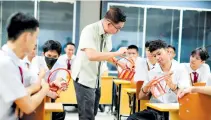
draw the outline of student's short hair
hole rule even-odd
[[[156,51],[156,50],[164,48],[165,50],[167,47],[167,46],[166,42],[165,42],[161,40],[154,40],[150,42],[149,49],[150,52]]]
[[[129,44],[128,49],[135,49],[138,53],[139,50],[137,46],[135,45],[130,45]]]
[[[145,44],[145,48],[149,48],[150,42],[152,41],[146,41]]]
[[[61,53],[62,47],[60,43],[57,41],[53,40],[49,40],[45,42],[43,46],[43,52],[45,53],[51,50],[55,50],[58,54],[59,56]]]
[[[167,48],[171,48],[175,51],[173,52],[176,52],[176,48],[174,46],[170,45],[168,45]]]
[[[65,48],[66,47],[69,45],[73,45],[75,48],[75,44],[71,42],[69,42],[65,44]]]
[[[24,14],[24,13],[19,12],[17,13],[16,13],[11,16],[10,17],[7,22],[7,32],[8,40],[15,41],[22,33],[27,32],[35,32],[36,30],[39,26],[39,22],[32,16],[28,14]]]
[[[195,55],[195,54],[199,53],[199,55],[202,61],[206,61],[209,57],[208,50],[207,52],[206,48],[200,48],[202,47],[198,48],[197,48],[191,52],[191,55]]]
[[[125,13],[119,8],[113,7],[109,9],[109,12],[108,10],[104,17],[105,19],[109,19],[110,20],[116,24],[118,24],[120,22],[126,22],[126,17]]]

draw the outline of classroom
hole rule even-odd
[[[0,0],[0,120],[211,120],[211,17],[211,1],[161,0]]]

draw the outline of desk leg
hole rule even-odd
[[[138,112],[140,112],[140,100],[138,100]]]
[[[175,112],[169,112],[169,120],[179,120],[179,112],[177,111],[173,111]]]
[[[119,91],[117,92],[119,92],[118,96],[119,94],[118,99],[118,103],[117,116],[117,120],[120,120],[120,107],[121,93],[121,87],[122,87],[120,83],[119,85],[119,89],[118,87]]]
[[[136,94],[133,94],[133,115],[136,111]]]
[[[43,120],[52,120],[52,113],[50,112],[45,112],[45,119]]]
[[[112,99],[111,112],[111,113],[115,112],[113,110],[113,107],[116,102],[116,87],[114,82],[113,81],[112,88]],[[115,100],[115,101],[114,102],[114,100]]]

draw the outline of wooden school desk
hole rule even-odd
[[[113,91],[112,93],[113,87],[113,79],[116,77],[112,76],[102,76],[101,79],[101,93],[100,104],[102,104],[111,105],[112,103],[112,95]]]
[[[63,112],[64,111],[63,108],[63,104],[61,103],[45,103],[45,119],[43,120],[52,120],[52,112]]]
[[[52,118],[51,113],[54,112],[63,112],[63,107],[62,103],[53,103],[49,102],[51,101],[49,97],[46,97],[35,111],[35,112],[32,113],[28,115],[24,115],[22,120],[52,120]]]
[[[114,82],[114,83],[117,87],[118,85],[118,90],[119,94],[118,97],[118,101],[117,116],[117,120],[120,120],[121,115],[120,117],[120,111],[124,110],[122,109],[120,109],[122,99],[121,98],[124,94],[120,91],[122,91],[122,88],[129,88],[131,86],[131,82],[129,81],[117,79],[112,81]]]
[[[146,103],[146,106],[155,110],[162,112],[168,112],[169,114],[169,120],[179,120],[179,103],[171,103],[167,104],[161,103]]]
[[[131,114],[135,113],[136,111],[136,88],[125,88],[123,89],[127,92],[128,96],[128,97],[132,97],[133,105],[132,104],[132,109],[129,110],[131,110],[130,113]]]
[[[101,88],[101,95],[100,104],[112,104],[112,90],[113,82],[113,78],[116,78],[113,76],[102,76],[101,81],[102,79]],[[74,86],[74,82],[75,81],[71,80],[68,86],[68,87],[67,91],[62,91],[60,94],[60,96],[61,97],[57,98],[56,102],[57,102],[65,104],[77,104],[76,95]]]
[[[60,97],[56,99],[56,102],[66,104],[77,104],[76,95],[74,85],[74,81],[71,79],[70,83],[69,81],[68,89],[66,91],[62,91],[60,94]]]

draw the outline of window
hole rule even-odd
[[[123,46],[127,46],[131,44],[137,45],[140,49],[139,53],[141,54],[144,50],[143,46],[143,42],[153,40],[159,39],[163,40],[167,43],[175,47],[177,55],[175,59],[181,62],[189,62],[189,58],[192,50],[198,47],[206,47],[208,51],[210,56],[211,56],[211,30],[210,32],[211,24],[211,13],[209,9],[183,8],[177,7],[173,8],[168,6],[164,7],[158,6],[151,6],[138,4],[132,5],[134,4],[107,2],[103,2],[103,6],[102,10],[104,15],[107,10],[107,4],[109,7],[113,6],[118,7],[124,11],[127,16],[127,20],[123,29],[117,34],[112,36],[113,42],[113,50],[117,51],[119,47]],[[211,66],[211,58],[206,62]],[[114,69],[109,65],[110,70],[116,70]],[[181,39],[181,45],[179,43]],[[146,20],[146,24],[144,23]]]
[[[38,40],[38,54],[41,54],[42,52],[42,45],[48,40],[55,40],[59,41],[62,45],[63,47],[67,42],[71,42],[72,41],[73,23],[73,13],[74,5],[73,3],[63,2],[52,2],[40,1],[38,4],[38,17],[40,24],[40,32]]]
[[[1,17],[2,21],[2,29],[1,34],[2,32],[1,41],[1,45],[5,44],[7,41],[7,37],[6,24],[7,20],[9,17],[10,16],[16,12],[20,12],[27,13],[33,15],[34,15],[34,1],[30,0],[31,1],[2,1],[1,4],[2,8],[0,9],[2,9],[1,13],[2,13]]]
[[[211,24],[211,12],[199,11],[193,11],[186,10],[183,14],[183,24],[182,35],[181,54],[181,62],[189,62],[191,51],[198,47],[207,47],[209,54],[210,55],[211,55],[210,51],[211,51],[211,30],[210,32]],[[211,65],[211,60],[210,58],[207,62]]]
[[[179,24],[180,13],[179,10],[162,9],[152,8],[148,8],[147,10],[146,35],[146,41],[148,41],[160,39],[166,41],[166,43],[172,45],[178,50],[178,46]],[[177,59],[177,56],[174,58]]]

